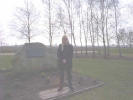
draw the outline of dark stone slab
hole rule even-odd
[[[31,44],[27,43],[24,45],[24,47],[26,54],[27,58],[31,58],[40,57],[44,57],[45,55],[46,48],[43,44],[39,43],[29,43]]]

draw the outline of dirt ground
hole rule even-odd
[[[44,90],[56,87],[58,87],[59,83],[59,78],[57,74],[53,75],[49,75],[46,77],[40,75],[36,75],[33,77],[26,79],[21,80],[17,79],[13,80],[5,79],[4,75],[1,72],[0,77],[0,100],[42,100],[39,96],[39,92],[44,91]],[[76,91],[90,87],[95,85],[98,84],[98,81],[91,78],[90,77],[82,76],[76,73],[73,73],[73,84],[75,91]],[[67,85],[67,81],[65,81],[66,84],[64,85]],[[62,98],[61,100],[63,100]]]

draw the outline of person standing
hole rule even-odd
[[[73,47],[69,42],[68,38],[65,34],[62,38],[62,44],[60,44],[57,51],[58,63],[59,68],[60,80],[60,85],[58,91],[61,91],[63,89],[64,81],[64,74],[66,71],[67,75],[68,85],[71,91],[73,91],[72,80],[72,65],[73,51]]]

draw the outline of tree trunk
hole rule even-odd
[[[52,31],[51,18],[51,0],[49,0],[49,39],[50,47],[52,47]]]
[[[101,14],[102,26],[102,32],[103,40],[104,52],[104,57],[105,59],[107,55],[106,46],[105,36],[104,29],[104,22],[105,18],[104,11],[105,7],[104,6],[104,0],[101,0],[101,4],[102,8]]]
[[[110,45],[109,40],[108,27],[108,7],[105,9],[107,10],[106,15],[106,34],[107,46],[107,56],[110,56]]]
[[[113,0],[114,6],[114,8],[115,12],[114,10],[115,14],[115,29],[117,41],[117,45],[119,53],[119,57],[123,56],[122,55],[121,49],[120,42],[118,34],[118,28],[117,15],[117,11],[115,1]]]

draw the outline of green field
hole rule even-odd
[[[88,75],[88,76],[93,78],[99,80],[103,81],[105,83],[104,86],[100,87],[101,88],[96,88],[90,91],[73,97],[69,98],[69,100],[133,100],[133,61],[121,60],[114,60],[96,59],[83,59],[79,58],[81,59],[74,59],[74,65],[73,70],[80,73],[84,75]],[[0,69],[6,68],[6,69],[10,68],[10,66],[12,58],[11,56],[0,56]]]
[[[13,56],[0,56],[0,70],[7,70],[11,68],[11,64],[12,62]]]
[[[113,60],[95,59],[77,59],[75,60],[74,61],[74,71],[76,71],[82,74],[84,74],[99,80],[101,80],[106,83],[105,84],[103,87],[97,88],[88,92],[82,94],[74,97],[70,98],[70,100],[133,100],[133,66],[133,62],[131,61],[117,60]]]
[[[121,48],[122,57],[123,56],[129,58],[133,58],[133,48]],[[111,47],[109,49],[109,55],[112,56],[116,56],[114,57],[119,56],[119,52],[118,48],[113,47],[115,48]],[[95,50],[99,51],[100,50],[101,55],[104,55],[104,48],[98,48]],[[107,49],[107,51],[108,51],[108,50]]]
[[[121,48],[122,56],[129,57],[129,58],[133,58],[133,48]],[[119,54],[118,50],[119,52],[118,48],[110,48],[109,52],[110,50],[110,55],[116,56],[120,55]]]

